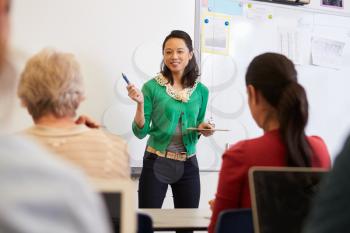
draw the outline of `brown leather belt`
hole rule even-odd
[[[156,149],[149,146],[147,146],[146,151],[150,152],[151,153],[156,154],[158,156],[167,158],[180,161],[186,161],[186,160],[188,157],[186,153],[187,152],[183,152],[177,153],[179,152],[173,152],[167,151],[164,153],[161,152],[156,150]],[[189,157],[191,157],[190,155]]]

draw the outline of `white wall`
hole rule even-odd
[[[136,106],[127,96],[125,84],[121,77],[121,72],[127,74],[130,80],[141,88],[143,83],[159,72],[162,55],[161,47],[164,38],[172,30],[177,29],[186,30],[193,38],[194,26],[195,0],[152,0],[146,1],[128,0],[14,0],[12,16],[12,44],[13,52],[19,71],[27,58],[34,53],[45,47],[52,47],[61,50],[74,53],[80,63],[85,80],[86,88],[86,100],[82,105],[78,112],[89,115],[106,126],[109,131],[121,135],[128,140],[133,165],[140,165],[146,140],[140,140],[133,136],[131,130],[131,124]],[[31,120],[27,116],[18,118],[14,126],[18,129],[31,124]],[[22,116],[27,114],[22,111]]]

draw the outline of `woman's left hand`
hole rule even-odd
[[[210,210],[213,211],[214,210],[215,200],[216,199],[211,199],[210,201],[209,199],[208,205],[209,203]]]
[[[214,126],[208,123],[204,122],[202,122],[202,123],[198,125],[199,132],[203,135],[207,137],[208,136],[209,136],[213,135],[214,131],[209,129],[214,129]],[[204,130],[201,130],[202,129]]]

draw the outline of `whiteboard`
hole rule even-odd
[[[86,87],[86,99],[79,108],[79,112],[90,116],[103,124],[108,131],[122,136],[128,142],[132,166],[141,166],[146,140],[139,140],[132,134],[131,127],[136,107],[135,103],[128,99],[124,81],[121,78],[121,72],[127,74],[130,80],[141,88],[142,84],[159,72],[162,55],[162,43],[165,36],[169,34],[171,30],[178,29],[186,31],[193,37],[194,31],[195,0],[151,0],[147,1],[129,0],[58,0],[54,1],[40,0],[17,0],[13,2],[11,44],[13,56],[20,72],[27,58],[45,47],[52,47],[58,50],[74,53],[80,63]],[[25,112],[15,124],[23,127],[33,124]]]
[[[310,5],[301,7],[289,6],[251,1],[243,1],[243,8],[247,7],[249,3],[265,8],[272,14],[272,18],[263,20],[246,15],[245,8],[242,15],[229,15],[229,50],[227,55],[220,55],[201,51],[202,81],[209,87],[210,97],[207,115],[212,116],[218,128],[227,128],[231,129],[230,133],[217,133],[207,141],[201,141],[199,146],[200,154],[206,151],[217,151],[211,154],[211,158],[203,161],[207,166],[216,167],[220,165],[220,151],[223,152],[226,144],[233,144],[241,140],[256,137],[262,135],[262,130],[257,127],[249,112],[245,87],[245,74],[248,64],[256,55],[266,52],[274,52],[281,53],[285,47],[282,42],[285,42],[285,36],[298,34],[295,40],[300,40],[298,44],[303,62],[296,66],[300,83],[304,86],[307,92],[309,103],[309,122],[306,131],[308,135],[320,135],[325,141],[333,159],[341,148],[346,136],[350,131],[350,111],[349,107],[350,97],[347,90],[350,84],[350,10],[349,2],[345,1],[346,9],[323,8],[318,1],[312,0]],[[340,68],[336,69],[312,65],[311,54],[311,40],[318,37],[344,41],[345,45]],[[201,6],[201,17],[197,20],[202,28],[208,12],[207,1]],[[216,5],[225,0],[215,0]],[[206,31],[201,31],[201,37],[212,35],[202,35]]]

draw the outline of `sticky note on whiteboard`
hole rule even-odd
[[[243,15],[243,5],[241,1],[239,0],[219,0],[221,1],[213,0],[208,0],[208,10],[209,12],[226,14],[229,15],[239,15],[237,16]]]
[[[273,12],[273,8],[268,6],[258,5],[250,3],[248,3],[245,7],[244,9],[245,15],[247,18],[255,20],[272,20],[273,18],[274,13]]]

